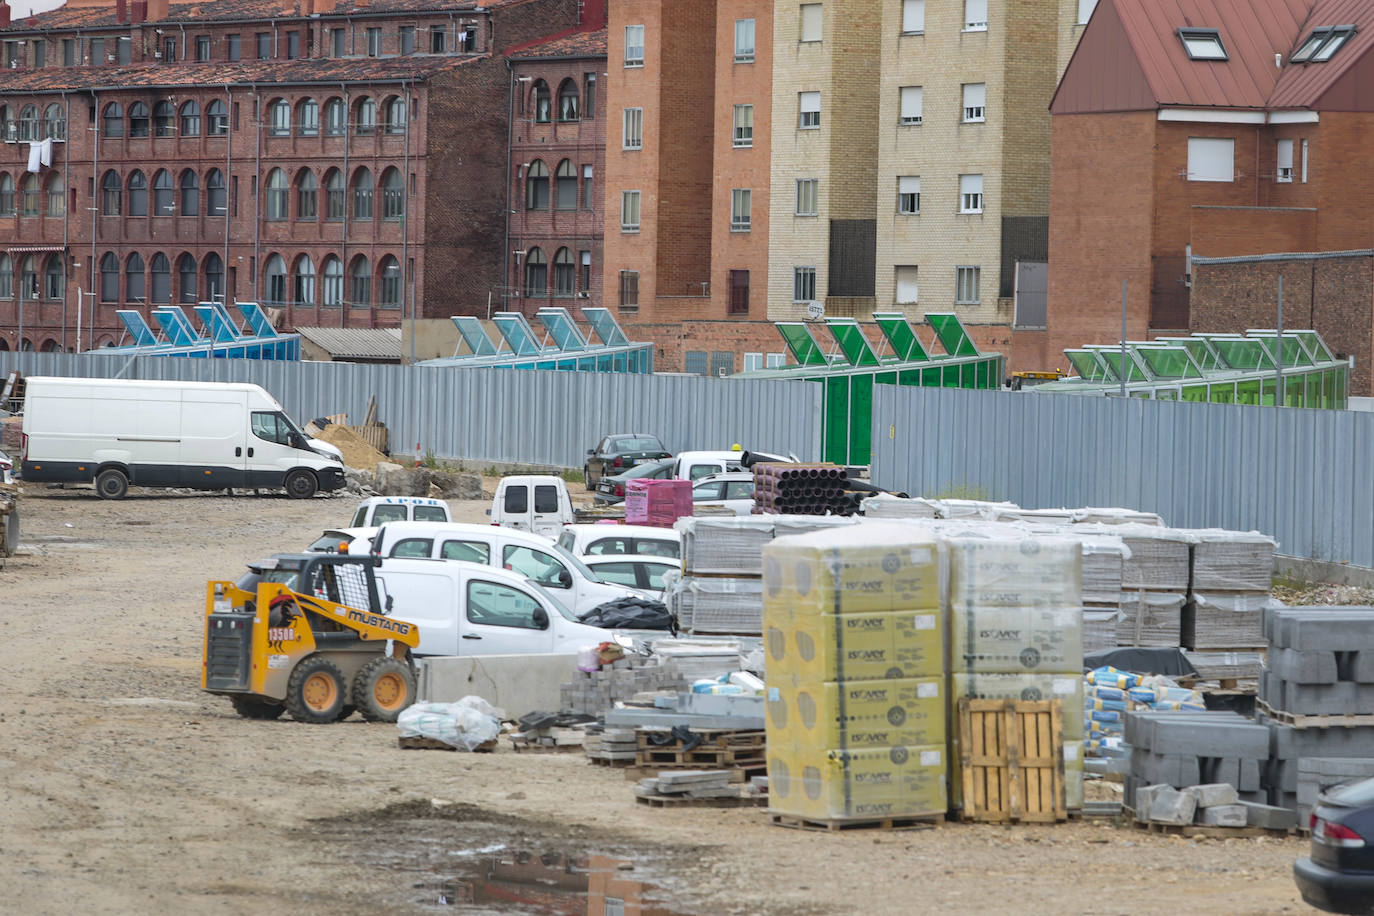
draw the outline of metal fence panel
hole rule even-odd
[[[353,423],[361,422],[372,394],[377,398],[379,420],[388,426],[393,452],[432,452],[439,458],[546,465],[580,468],[587,450],[609,432],[643,432],[658,435],[670,449],[723,449],[737,443],[748,449],[797,455],[801,460],[817,460],[820,454],[821,386],[804,382],[494,369],[455,369],[365,364],[149,357],[121,358],[69,354],[0,352],[0,379],[14,368],[26,375],[252,382],[270,391],[297,422],[345,412]]]
[[[1367,469],[1374,467],[1374,414],[1344,411],[1256,408],[1247,406],[1020,393],[877,387],[874,399],[873,481],[881,486],[927,496],[962,495],[1011,500],[1029,508],[1121,506],[1157,512],[1171,525],[1263,531],[1277,537],[1282,554],[1374,568],[1374,481]]]

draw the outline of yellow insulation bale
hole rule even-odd
[[[767,693],[767,723],[770,748],[776,740],[782,747],[859,749],[894,746],[941,745],[946,741],[946,713],[942,676],[928,678],[815,683],[804,683],[794,686],[769,686]]]
[[[945,749],[943,745],[886,747],[861,750],[819,749],[774,749],[769,745],[769,811],[812,820],[863,820],[941,815],[947,810]]]
[[[940,554],[935,536],[921,527],[899,523],[874,523],[778,538],[763,547],[765,621],[803,620],[823,614],[843,614],[912,609],[937,609],[941,602]]]
[[[949,572],[949,603],[952,608],[1029,607],[1082,607],[1082,547],[1078,542],[1008,529],[991,537],[954,537],[947,541]]]
[[[898,678],[941,674],[944,670],[944,654],[940,611],[933,609],[838,615],[820,615],[809,620],[777,625],[765,624],[766,675],[771,683],[775,674],[813,682]]]

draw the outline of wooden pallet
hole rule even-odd
[[[626,781],[636,781],[646,778],[655,778],[663,773],[683,769],[678,767],[660,767],[656,766],[644,767],[636,765],[624,769]],[[761,766],[748,768],[728,768],[723,771],[730,773],[730,783],[735,784],[741,784],[747,782],[754,776],[761,776],[766,775],[766,767]]]
[[[589,762],[594,765],[611,768],[631,768],[635,766],[636,761],[632,759],[627,759],[623,760],[617,759],[609,759],[598,757],[588,757]]]
[[[635,796],[637,803],[652,807],[663,808],[726,808],[765,807],[769,801],[767,795],[746,795],[694,798],[669,796]]]
[[[766,758],[762,748],[726,749],[698,747],[690,751],[663,749],[639,750],[636,757],[636,766],[649,767],[695,769],[723,769],[739,767],[762,767],[766,765]]]
[[[869,829],[894,831],[931,829],[945,820],[944,813],[915,816],[874,819],[812,819],[783,814],[772,813],[769,820],[773,826],[804,830],[834,832]]]
[[[426,749],[455,751],[459,749],[436,739],[420,736],[399,736],[397,740],[400,749]],[[491,752],[496,749],[497,741],[493,739],[475,748],[475,752]]]
[[[1374,725],[1374,715],[1296,714],[1281,710],[1275,710],[1262,700],[1256,700],[1256,708],[1270,718],[1281,723],[1297,728],[1316,728],[1323,729],[1335,727],[1349,728]]]
[[[1176,825],[1139,821],[1134,821],[1136,829],[1153,834],[1191,838],[1199,837],[1224,839],[1266,837],[1287,837],[1300,835],[1296,828],[1278,829],[1254,826],[1240,827],[1225,827],[1205,825]]]
[[[994,823],[1050,823],[1067,820],[1064,782],[1062,702],[1058,700],[1036,701],[992,700],[962,698],[959,702],[959,737],[962,795],[961,820]]]

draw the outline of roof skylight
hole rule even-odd
[[[1337,25],[1339,26],[1316,28],[1290,57],[1290,63],[1327,62],[1356,32],[1356,25]]]
[[[1180,28],[1178,33],[1190,60],[1227,60],[1228,56],[1217,29]]]

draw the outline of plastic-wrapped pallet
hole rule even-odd
[[[1121,508],[1084,507],[1073,511],[1073,524],[1121,525],[1132,524],[1160,527],[1164,524],[1161,516],[1153,513]]]
[[[1019,522],[1052,528],[1070,525],[1074,510],[1066,509],[1044,509],[1034,510],[1017,507],[1010,509],[994,509],[990,514],[990,520],[998,522]]]
[[[1127,590],[1143,589],[1155,591],[1175,591],[1186,594],[1190,583],[1190,562],[1191,546],[1195,539],[1191,532],[1132,522],[1123,524],[1091,524],[1075,525],[1075,530],[1119,537],[1129,552],[1122,566],[1122,587]]]
[[[1184,650],[1184,656],[1198,673],[1199,677],[1204,680],[1255,678],[1261,674],[1266,652],[1257,650],[1243,651],[1196,651]]]
[[[673,528],[682,536],[683,571],[688,575],[703,574],[726,574],[735,576],[762,575],[762,547],[774,538],[774,524],[772,518],[759,516],[739,517],[687,517],[678,519]]]
[[[1195,591],[1269,592],[1272,585],[1273,558],[1276,546],[1274,539],[1257,531],[1243,532],[1216,529],[1195,529],[1188,532],[1194,536],[1191,588]]]
[[[1268,591],[1230,592],[1209,592],[1195,591],[1183,609],[1181,620],[1181,645],[1194,650],[1255,648],[1266,646],[1263,632],[1263,613],[1272,601]]]
[[[943,499],[938,501],[938,517],[944,519],[975,519],[989,521],[995,521],[1000,514],[1019,511],[1021,509],[1015,503],[960,499]]]
[[[1142,590],[1125,591],[1122,596],[1121,613],[1117,627],[1116,642],[1117,646],[1176,647],[1180,645],[1182,607],[1185,602],[1185,595],[1175,592],[1158,592]]]
[[[1118,647],[1118,628],[1123,614],[1120,604],[1114,606],[1086,605],[1082,608],[1083,626],[1083,650],[1087,653]]]
[[[676,614],[679,628],[687,634],[730,634],[758,636],[762,634],[762,583],[760,579],[749,577],[709,577],[683,576],[663,596],[670,612]]]
[[[937,501],[920,498],[906,498],[893,496],[889,494],[879,494],[864,499],[861,503],[861,509],[866,518],[917,518],[932,519],[937,517],[939,505]]]

